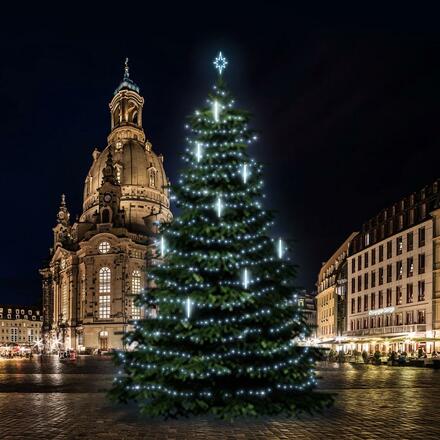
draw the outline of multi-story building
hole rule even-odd
[[[310,336],[313,340],[316,336],[316,317],[317,313],[316,308],[316,292],[309,293],[305,290],[299,292],[298,302],[299,306],[303,309],[303,313],[307,324],[311,330]]]
[[[347,259],[349,246],[351,241],[356,235],[356,233],[352,233],[332,256],[323,264],[319,273],[317,285],[318,292],[316,297],[317,311],[317,336],[322,342],[332,345],[336,343],[336,339],[342,335],[346,328],[346,308],[347,286]]]
[[[168,183],[163,164],[163,156],[156,154],[146,137],[142,123],[142,115],[144,100],[139,93],[139,87],[131,80],[126,63],[123,80],[117,88],[110,103],[111,129],[105,149],[93,151],[93,162],[85,180],[83,210],[78,220],[72,225],[64,196],[57,216],[57,224],[53,229],[53,245],[47,265],[42,270],[45,342],[47,348],[106,349],[123,347],[123,337],[135,320],[141,318],[144,312],[134,301],[136,297],[146,286],[148,265],[152,263],[154,255],[154,243],[158,223],[171,220],[168,190]]]
[[[0,346],[4,346],[14,344],[25,346],[32,346],[41,341],[42,337],[43,316],[40,312],[40,310],[34,307],[11,305],[0,305]]]
[[[412,352],[421,347],[429,353],[440,348],[440,226],[439,179],[432,184],[388,207],[364,224],[361,231],[351,242],[348,260],[348,287],[347,342],[359,350],[388,352],[393,351],[401,351]]]

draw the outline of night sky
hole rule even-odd
[[[250,2],[247,6],[226,2],[204,2],[202,7],[176,6],[168,2],[120,3],[118,7],[95,10],[79,3],[70,10],[27,9],[2,11],[0,80],[1,184],[2,192],[0,290],[0,302],[29,304],[40,301],[39,268],[48,254],[61,193],[65,192],[72,218],[81,210],[84,179],[92,162],[93,148],[104,149],[110,125],[108,104],[123,75],[124,57],[129,56],[131,78],[138,84],[145,99],[143,126],[156,152],[165,155],[165,168],[172,182],[176,182],[185,135],[184,118],[203,102],[216,76],[211,61],[220,49],[230,61],[225,77],[240,106],[254,113],[253,127],[261,133],[259,142],[250,153],[265,164],[266,205],[279,211],[274,234],[294,239],[293,259],[300,265],[298,284],[312,290],[321,265],[353,230],[382,208],[439,177],[440,35],[437,31],[437,11],[381,9],[352,10],[323,9],[319,4],[308,10],[275,2]]]

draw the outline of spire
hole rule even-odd
[[[129,62],[128,56],[125,60],[124,73],[124,79],[129,78],[129,71],[128,60]]]
[[[70,214],[67,208],[65,194],[61,194],[61,201],[59,209],[57,216],[57,222],[61,224],[66,226],[69,222]]]
[[[124,69],[124,75],[122,81],[117,88],[114,93],[115,96],[119,91],[126,89],[134,91],[137,93],[141,92],[139,88],[129,76],[128,56],[125,60]]]

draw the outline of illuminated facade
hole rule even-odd
[[[317,337],[323,342],[333,346],[337,341],[335,339],[341,337],[346,328],[346,310],[347,288],[347,260],[349,245],[351,241],[357,234],[353,232],[334,254],[323,264],[319,273],[317,285],[318,293],[316,297],[317,313]]]
[[[440,224],[439,180],[406,198],[383,211],[364,225],[361,233],[356,236],[350,247],[348,262],[348,292],[347,341],[359,350],[388,352],[392,351],[413,352],[421,348],[429,354],[440,349]]]
[[[38,309],[32,307],[28,307],[8,305],[0,305],[0,347],[8,345],[35,346],[41,341],[42,335],[43,316]]]
[[[85,180],[83,210],[78,220],[72,224],[63,194],[57,218],[57,224],[53,229],[53,246],[48,263],[41,271],[43,290],[44,333],[47,348],[104,349],[121,348],[123,336],[134,320],[142,317],[145,311],[134,304],[134,299],[146,286],[146,272],[154,257],[153,245],[158,223],[170,221],[171,215],[167,188],[169,183],[164,171],[162,156],[155,153],[150,142],[146,138],[142,123],[143,99],[136,84],[131,80],[126,62],[124,77],[110,103],[111,131],[107,139],[107,146],[101,151],[93,150],[93,162]]]

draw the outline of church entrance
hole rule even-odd
[[[105,351],[109,350],[108,349],[108,332],[106,331],[101,331],[99,334],[99,340],[100,350]]]

